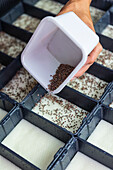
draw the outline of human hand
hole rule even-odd
[[[90,13],[90,9],[89,9],[91,1],[92,0],[69,0],[66,4],[61,10],[57,16],[68,12],[73,11],[84,23],[88,25],[90,29],[92,29],[95,33],[95,31],[91,17]],[[85,64],[77,73],[72,79],[72,81],[75,77],[79,77],[85,73],[88,69],[95,61],[98,56],[102,50],[102,46],[99,42],[97,45],[88,56],[88,58]]]

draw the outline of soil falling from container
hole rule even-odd
[[[53,75],[51,81],[50,79],[50,84],[48,85],[48,89],[51,91],[53,91],[58,88],[69,75],[74,69],[74,67],[67,64],[60,64],[56,71],[55,75]]]

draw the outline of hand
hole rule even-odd
[[[66,4],[61,10],[58,15],[59,15],[72,11],[86,24],[95,32],[93,24],[90,13],[90,9],[89,9],[91,1],[92,0],[69,0]],[[88,69],[94,62],[102,50],[102,46],[99,42],[97,45],[89,55],[87,60],[85,64],[72,79],[72,81],[75,77],[79,77],[85,73]]]

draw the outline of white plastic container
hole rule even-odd
[[[50,83],[51,76],[49,75],[54,75],[56,71],[56,70],[60,64],[68,64],[75,67],[75,68],[72,72],[65,80],[56,90],[52,91],[53,95],[61,91],[64,87],[71,79],[81,68],[85,63],[87,59],[88,54],[92,51],[97,44],[98,44],[99,40],[98,36],[74,13],[72,12],[68,12],[68,13],[58,16],[54,17],[50,17],[50,16],[43,19],[37,28],[27,45],[23,52],[21,57],[22,63],[25,68],[47,91],[49,91],[48,86]]]

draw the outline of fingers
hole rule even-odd
[[[86,64],[88,65],[84,65],[76,74],[72,79],[73,81],[74,78],[82,76],[88,69],[91,65],[92,64]]]
[[[102,50],[102,47],[100,43],[98,43],[98,44],[93,50],[88,57],[88,58],[85,64],[78,72],[71,80],[75,79],[74,78],[82,76],[89,68],[95,61],[98,56]]]
[[[88,57],[87,62],[86,60],[86,64],[93,64],[99,55],[102,50],[102,46],[99,42],[98,44],[92,51]]]

